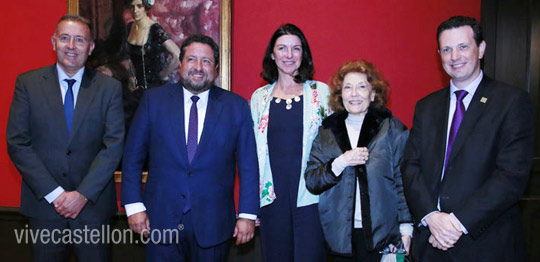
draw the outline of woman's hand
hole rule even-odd
[[[368,149],[365,147],[358,147],[347,151],[343,154],[343,158],[347,166],[351,166],[362,165],[366,163],[368,161],[369,155]]]

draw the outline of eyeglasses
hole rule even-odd
[[[73,38],[75,45],[79,46],[83,46],[87,45],[89,41],[86,38],[82,36],[71,36],[66,34],[62,34],[62,35],[56,37],[60,43],[68,44],[69,43],[72,41]]]

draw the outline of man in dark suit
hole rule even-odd
[[[236,94],[224,90],[213,85],[217,75],[219,56],[218,45],[210,38],[203,35],[193,35],[186,39],[181,48],[180,83],[147,90],[139,105],[130,129],[123,161],[122,196],[131,229],[149,236],[151,240],[146,247],[147,261],[225,261],[231,237],[236,237],[236,244],[246,243],[254,236],[254,221],[259,210],[258,185],[258,168],[253,126],[247,101]],[[237,164],[240,178],[239,220],[235,217],[234,184]],[[149,172],[143,195],[141,179],[142,167],[148,155]]]
[[[92,52],[94,45],[88,20],[77,15],[65,15],[58,22],[52,41],[53,48],[57,56],[57,64],[18,75],[8,121],[7,134],[8,153],[23,178],[21,193],[21,213],[29,218],[29,222],[31,230],[44,230],[60,232],[33,245],[34,261],[63,261],[69,257],[68,249],[70,242],[75,243],[74,248],[79,261],[109,261],[109,245],[101,243],[102,225],[106,225],[117,210],[116,197],[113,180],[113,173],[121,158],[124,134],[121,86],[119,82],[93,70],[84,67],[87,58]],[[89,238],[77,241],[75,234],[85,237],[84,229]],[[88,232],[98,232],[96,237],[91,237]],[[71,234],[72,239],[62,238],[65,234]]]
[[[443,22],[438,27],[437,38],[443,67],[451,78],[450,86],[435,92],[420,100],[416,105],[411,132],[405,149],[402,167],[405,195],[412,214],[418,223],[414,234],[412,254],[419,261],[524,261],[525,257],[520,214],[518,203],[527,183],[533,156],[533,109],[529,96],[524,92],[490,79],[482,73],[480,65],[486,46],[479,23],[473,18],[458,16]]]

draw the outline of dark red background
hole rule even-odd
[[[355,58],[364,58],[373,62],[383,73],[391,85],[390,102],[389,106],[397,117],[410,127],[415,103],[418,99],[435,90],[447,85],[448,79],[442,70],[437,53],[435,34],[437,25],[448,17],[460,14],[480,18],[480,0],[450,0],[444,1],[412,0],[408,1],[396,0],[375,1],[357,0],[312,1],[306,0],[238,0],[232,2],[232,90],[248,99],[256,88],[264,84],[259,76],[264,51],[272,33],[283,23],[294,23],[303,30],[310,44],[316,70],[315,78],[326,83],[333,73],[342,63]],[[6,153],[5,130],[16,76],[25,71],[54,63],[55,58],[50,41],[56,22],[67,11],[67,0],[26,0],[22,1],[5,1],[0,19],[1,31],[0,51],[2,74],[0,81],[1,92],[0,103],[0,180],[0,206],[19,206],[21,178]]]

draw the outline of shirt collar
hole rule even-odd
[[[69,77],[62,69],[58,64],[57,62],[56,65],[56,66],[58,74],[58,78],[61,83],[64,79],[75,79],[79,85],[82,81],[82,79],[85,69],[85,67],[82,67],[73,77]]]
[[[472,82],[464,88],[462,89],[458,89],[454,84],[452,80],[450,80],[450,90],[451,94],[458,90],[463,90],[467,91],[471,98],[475,95],[474,94],[478,87],[483,77],[483,72],[481,69],[478,77]]]
[[[209,94],[210,89],[207,90],[196,95],[197,96],[199,97],[199,102],[196,104],[201,105],[203,102],[205,105],[208,100]],[[191,97],[195,95],[189,91],[184,87],[182,87],[183,91],[184,98],[184,102],[185,104],[189,104],[192,103]]]

